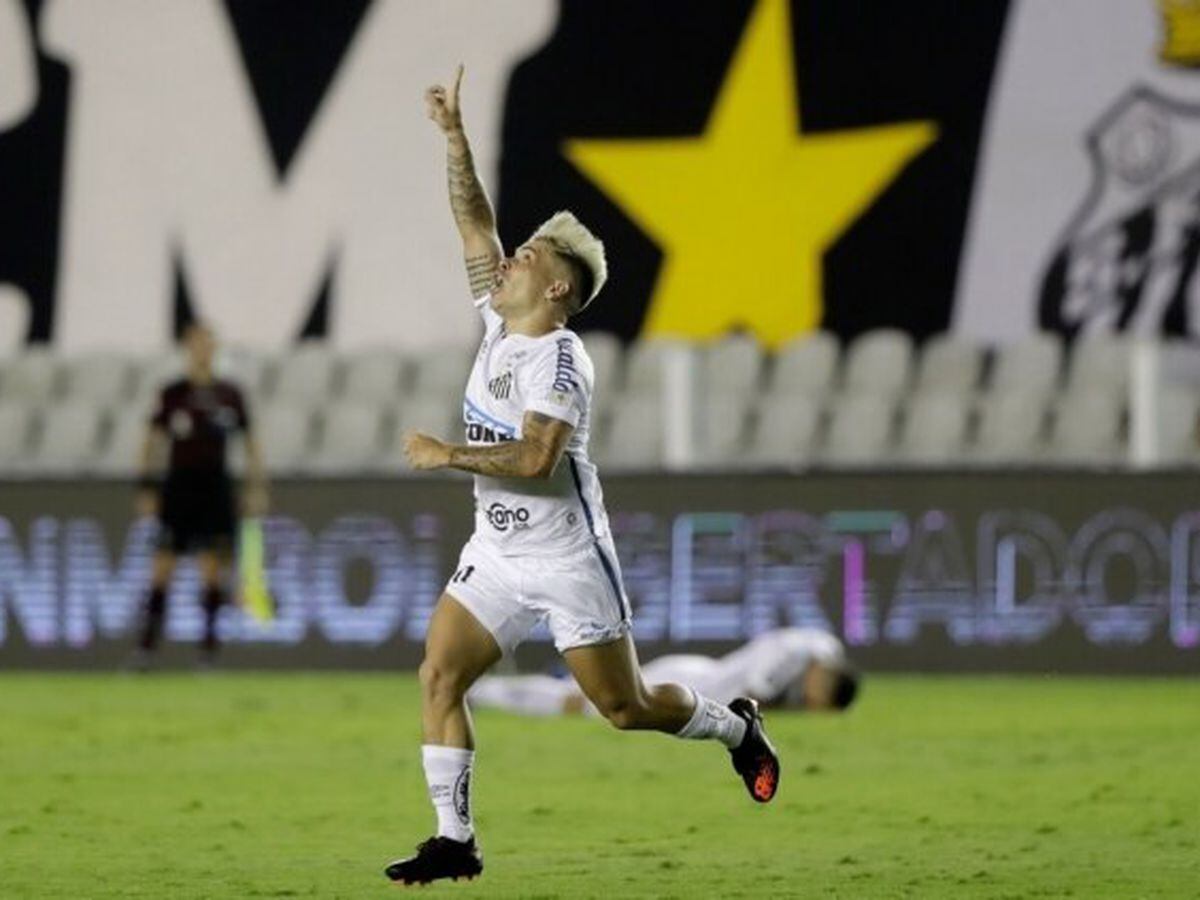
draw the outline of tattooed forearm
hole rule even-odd
[[[481,255],[470,256],[465,259],[471,293],[474,298],[478,299],[491,291],[495,281],[497,269],[497,260],[495,254],[479,254]]]
[[[521,440],[515,440],[487,446],[471,446],[455,445],[450,448],[450,466],[465,471],[493,477],[532,477],[538,474],[538,455],[536,446]]]
[[[465,135],[459,133],[449,139],[447,146],[447,166],[450,201],[455,220],[461,230],[482,230],[490,233],[495,230],[494,213],[485,191],[476,174],[473,157]]]

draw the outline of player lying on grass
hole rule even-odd
[[[764,632],[737,650],[716,659],[696,654],[672,654],[656,658],[640,667],[646,683],[684,683],[717,702],[727,703],[739,696],[749,696],[763,706],[814,711],[843,711],[855,700],[860,679],[846,659],[841,642],[828,633],[812,628],[787,628]],[[479,679],[467,696],[472,706],[497,708],[526,715],[598,714],[572,680],[546,675],[488,676]]]
[[[662,731],[679,737],[718,740],[730,750],[734,766],[755,801],[768,802],[778,789],[779,765],[754,701],[744,696],[724,705],[679,684],[645,684],[629,630],[629,611],[595,469],[586,452],[592,403],[593,368],[578,337],[564,325],[596,297],[607,276],[602,244],[569,213],[557,213],[509,257],[503,255],[492,208],[477,176],[459,112],[460,67],[452,88],[431,87],[426,95],[429,114],[446,135],[451,207],[462,238],[471,291],[486,328],[462,405],[468,443],[451,444],[421,433],[406,437],[406,455],[414,469],[456,468],[475,474],[476,529],[431,617],[421,669],[424,768],[438,823],[436,835],[419,845],[417,855],[389,864],[385,873],[396,882],[424,883],[443,878],[472,877],[482,872],[482,859],[474,837],[470,798],[474,740],[465,696],[476,680],[545,618],[556,645],[584,695],[618,729]]]

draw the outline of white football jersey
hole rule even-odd
[[[564,328],[539,337],[506,334],[502,319],[490,308],[490,294],[475,302],[485,323],[485,333],[467,385],[462,412],[469,445],[488,445],[519,439],[525,412],[534,411],[571,424],[575,427],[557,469],[549,479],[475,477],[476,535],[505,555],[555,556],[585,548],[608,535],[608,522],[596,468],[587,455],[594,369],[577,334]]]
[[[717,702],[726,703],[739,696],[747,695],[763,699],[776,698],[815,661],[829,665],[840,664],[844,655],[843,645],[832,635],[814,628],[783,628],[762,633],[738,649],[717,659],[693,655],[672,655],[656,658],[642,668],[648,682],[678,681],[687,684]]]

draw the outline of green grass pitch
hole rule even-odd
[[[784,758],[780,796],[768,807],[753,805],[731,771],[723,748],[648,734],[622,734],[591,720],[528,720],[488,711],[477,716],[476,815],[487,867],[481,881],[427,887],[428,896],[552,898],[615,897],[1195,897],[1200,895],[1200,681],[869,677],[859,706],[847,717],[770,714],[767,724]],[[0,898],[363,898],[396,896],[380,869],[432,830],[418,755],[417,689],[411,675],[219,674],[208,676],[0,675]]]

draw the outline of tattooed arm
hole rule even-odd
[[[571,424],[531,410],[524,415],[521,439],[485,446],[473,446],[449,444],[422,433],[409,434],[405,439],[406,456],[414,469],[454,468],[473,473],[496,477],[548,478],[552,475],[574,429]]]
[[[447,138],[447,167],[450,204],[464,247],[464,256],[472,295],[477,299],[488,293],[493,285],[497,267],[503,251],[497,234],[494,211],[476,172],[471,149],[462,124],[459,93],[464,68],[460,64],[452,87],[448,89],[440,85],[429,88],[426,93],[428,115],[441,129]]]

